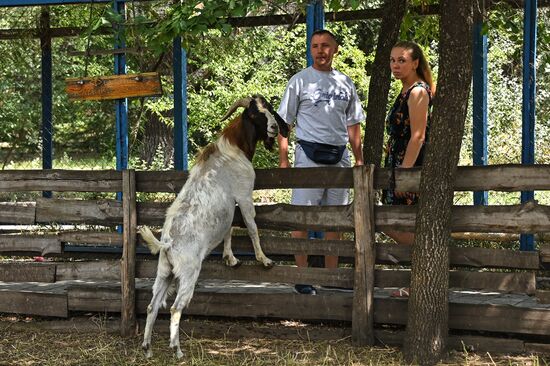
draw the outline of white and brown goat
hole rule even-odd
[[[255,152],[257,142],[263,141],[266,148],[271,149],[278,134],[288,137],[288,126],[262,96],[253,96],[236,101],[222,119],[226,119],[239,107],[245,108],[241,115],[235,118],[223,131],[220,138],[206,147],[198,157],[195,166],[191,169],[189,177],[176,199],[167,211],[160,242],[146,226],[139,231],[153,254],[160,252],[156,278],[154,283],[152,299],[147,309],[147,319],[142,346],[148,358],[152,356],[151,343],[152,329],[160,307],[164,306],[170,285],[174,283],[178,292],[171,308],[170,335],[170,347],[175,349],[178,358],[183,356],[179,340],[179,326],[182,310],[190,303],[203,260],[219,243],[224,242],[223,257],[226,266],[236,266],[240,263],[231,250],[231,228],[236,204],[238,204],[253,244],[256,258],[266,268],[272,267],[273,262],[265,256],[261,248],[256,224],[254,220],[255,212],[252,197],[255,173],[251,162]]]

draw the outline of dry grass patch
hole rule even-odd
[[[183,360],[177,360],[168,346],[169,342],[168,336],[155,334],[153,344],[153,359],[146,360],[141,349],[141,336],[125,339],[100,328],[96,331],[57,331],[36,329],[30,326],[26,327],[21,320],[16,321],[0,321],[0,365],[53,365],[57,366],[78,365],[108,366],[115,365],[258,365],[286,365],[314,366],[323,365],[384,365],[395,366],[405,364],[399,349],[388,347],[358,348],[352,346],[348,338],[337,341],[309,341],[256,339],[238,340],[196,338],[188,334],[181,334],[182,348],[185,353]],[[550,360],[540,356],[495,356],[488,354],[479,355],[468,353],[453,352],[442,365],[487,365],[550,366]]]

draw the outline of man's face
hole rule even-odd
[[[338,52],[338,46],[334,39],[330,35],[326,34],[317,34],[312,37],[311,42],[311,55],[313,59],[313,67],[318,70],[323,71],[332,71],[332,66],[333,56]]]

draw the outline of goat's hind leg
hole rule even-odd
[[[179,326],[183,310],[190,302],[194,292],[194,287],[200,272],[200,263],[196,266],[191,266],[190,273],[180,273],[177,279],[178,283],[178,289],[176,298],[170,310],[171,314],[170,327],[170,347],[176,350],[176,355],[178,359],[183,357],[183,352],[181,351],[179,337]]]
[[[169,264],[164,255],[165,254],[161,252],[158,264],[157,276],[153,286],[153,292],[151,301],[147,308],[147,316],[146,325],[144,333],[144,339],[142,347],[146,353],[146,357],[150,358],[152,355],[151,341],[153,326],[155,322],[159,309],[165,301],[167,293],[173,278],[171,274]]]
[[[231,243],[232,227],[230,227],[224,238],[223,259],[224,262],[227,266],[235,268],[239,267],[241,264],[240,260],[237,259],[232,252]]]
[[[253,203],[251,200],[244,200],[242,201],[238,201],[238,204],[247,228],[248,232],[253,244],[256,259],[263,264],[264,268],[270,268],[274,265],[273,261],[266,256],[261,248],[259,236],[257,226],[254,219],[255,215],[255,211]]]

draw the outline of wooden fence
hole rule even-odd
[[[187,314],[239,317],[264,317],[351,321],[353,341],[357,344],[373,344],[374,338],[373,323],[405,325],[407,299],[394,299],[378,289],[407,286],[409,279],[410,249],[402,246],[375,243],[375,232],[389,230],[414,230],[416,207],[375,205],[375,191],[389,186],[390,170],[358,167],[350,169],[329,168],[256,170],[256,189],[335,187],[354,189],[354,202],[346,206],[304,207],[281,204],[256,206],[256,221],[259,229],[280,230],[316,230],[353,232],[353,240],[331,241],[293,239],[280,236],[262,236],[262,245],[267,255],[329,254],[350,258],[355,265],[336,269],[302,268],[280,264],[267,271],[254,264],[245,264],[236,270],[224,267],[220,261],[205,261],[200,280],[214,280],[282,284],[304,283],[353,288],[353,292],[305,296],[277,290],[277,286],[242,292],[230,286],[213,290],[198,287]],[[123,201],[38,198],[33,202],[0,202],[0,225],[75,225],[73,230],[42,231],[38,234],[24,230],[0,234],[0,255],[44,255],[56,258],[86,258],[95,260],[81,261],[54,261],[41,263],[11,262],[0,263],[0,281],[15,283],[31,282],[54,283],[77,280],[62,292],[29,294],[8,286],[0,300],[0,312],[7,312],[65,316],[71,311],[104,311],[121,312],[123,334],[133,334],[137,313],[145,313],[151,295],[149,278],[155,275],[156,261],[136,250],[138,225],[162,225],[168,202],[143,202],[136,199],[140,192],[178,192],[188,175],[182,172],[86,171],[47,170],[43,171],[0,171],[0,192],[52,191],[57,192],[123,192]],[[543,299],[547,292],[536,289],[536,274],[549,260],[549,249],[531,252],[495,249],[452,247],[451,254],[450,288],[492,291],[504,294],[525,294],[523,307],[499,306],[498,302],[480,301],[458,292],[450,301],[450,328],[457,329],[550,335],[550,306],[537,305],[532,296],[538,292]],[[522,205],[494,206],[453,206],[452,232],[550,233],[550,207],[530,202]],[[550,165],[521,166],[507,165],[484,167],[459,167],[455,187],[456,191],[494,190],[499,191],[550,190]],[[415,168],[396,172],[396,185],[399,190],[418,190],[420,171]],[[236,236],[233,241],[236,252],[252,252],[252,246],[248,238]],[[122,248],[122,255],[96,253],[93,246]],[[237,226],[244,226],[238,208],[233,222]],[[84,248],[78,253],[63,250],[68,245]],[[98,226],[103,230],[79,229],[82,225]],[[112,229],[118,225],[124,228],[122,235]]]

